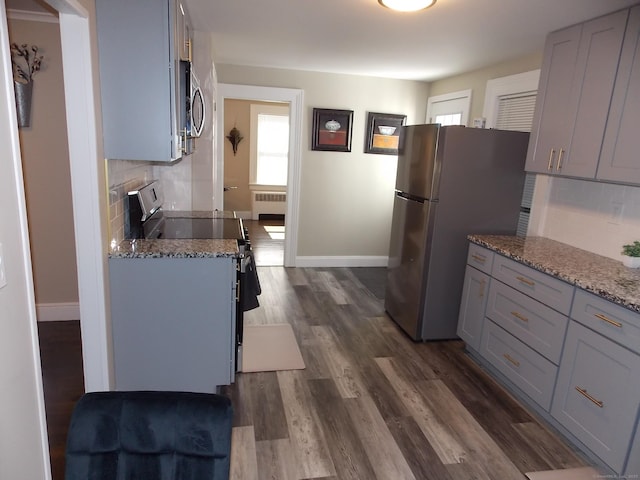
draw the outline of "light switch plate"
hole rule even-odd
[[[3,247],[1,243],[0,244],[0,288],[3,288],[7,283],[5,271],[4,260],[4,256]]]

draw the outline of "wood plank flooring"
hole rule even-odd
[[[443,480],[478,479],[483,480],[524,479],[524,472],[581,466],[587,464],[554,433],[526,411],[465,354],[463,343],[458,341],[419,343],[412,342],[384,313],[383,301],[363,284],[367,283],[379,292],[385,271],[342,268],[286,269],[279,267],[258,267],[262,286],[261,307],[245,314],[246,324],[291,323],[307,366],[306,370],[238,374],[235,384],[223,390],[232,399],[235,410],[233,436],[232,479],[389,479]]]
[[[231,478],[241,480],[365,479],[466,480],[523,480],[523,472],[582,466],[587,464],[556,435],[525,410],[465,354],[462,342],[413,343],[383,312],[384,268],[284,268],[280,266],[258,266],[263,291],[259,308],[246,313],[246,324],[291,323],[307,367],[303,370],[238,374],[234,385],[222,389],[234,402]],[[82,364],[79,322],[47,322],[39,325],[46,408],[54,480],[64,479],[64,452],[68,422],[73,406],[83,392]]]
[[[243,224],[248,230],[254,256],[257,266],[282,266],[284,263],[284,246],[285,230],[284,219],[276,217],[272,218],[267,218],[259,220],[243,220]]]

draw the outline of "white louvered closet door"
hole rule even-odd
[[[495,128],[505,130],[510,130],[531,132],[537,91],[517,94],[501,96],[498,101],[498,107],[497,118]],[[535,174],[527,173],[525,178],[525,182],[521,204],[521,210],[518,223],[517,231],[517,235],[521,236],[525,236],[527,232],[529,221],[536,176]]]

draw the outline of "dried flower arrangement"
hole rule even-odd
[[[11,56],[14,76],[14,80],[23,83],[28,83],[32,81],[32,78],[35,73],[40,70],[44,56],[42,55],[38,55],[38,47],[34,45],[30,46],[26,44],[18,45],[15,43],[11,43]]]

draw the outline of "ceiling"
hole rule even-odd
[[[431,81],[541,51],[548,32],[635,4],[637,0],[438,0],[432,8],[416,13],[399,13],[384,8],[374,0],[185,0],[195,30],[213,32],[214,60],[219,63],[350,74]],[[42,10],[43,0],[6,0],[7,8]]]

